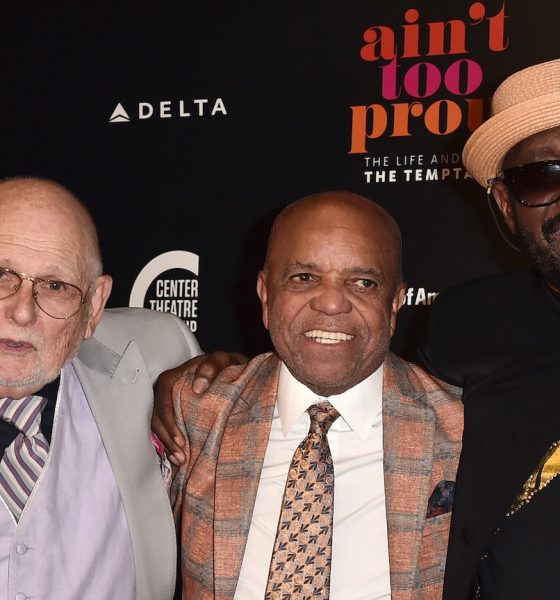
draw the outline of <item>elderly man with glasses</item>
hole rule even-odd
[[[19,178],[0,182],[0,449],[0,597],[15,600],[29,598],[51,600],[168,600],[173,597],[176,563],[175,531],[164,482],[165,469],[159,466],[148,428],[152,401],[152,384],[159,373],[200,352],[197,342],[182,322],[170,315],[137,309],[120,309],[102,314],[113,283],[108,275],[103,275],[95,227],[87,211],[71,193],[51,181]]]
[[[520,70],[505,81],[494,94],[492,117],[472,134],[464,149],[463,161],[474,178],[488,190],[521,252],[532,262],[533,270],[505,274],[465,284],[441,294],[433,308],[429,333],[418,355],[423,365],[443,380],[462,387],[465,412],[464,444],[459,468],[444,591],[445,600],[489,599],[503,600],[560,598],[560,579],[557,575],[557,546],[560,535],[560,459],[560,201],[560,59]]]

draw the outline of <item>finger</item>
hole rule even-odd
[[[182,449],[176,443],[163,425],[161,421],[157,415],[153,414],[152,416],[151,427],[152,431],[155,433],[166,449],[167,453],[171,453],[175,451],[179,451]]]
[[[170,449],[174,452],[179,451],[184,447],[185,443],[184,437],[177,424],[175,418],[173,407],[171,403],[164,404],[160,404],[158,408],[157,415],[162,427],[166,431],[166,436],[171,439]]]
[[[203,358],[196,367],[194,374],[192,388],[195,393],[202,393],[206,391],[210,385],[223,370],[233,364],[239,364],[241,355],[220,351],[216,351]]]
[[[176,452],[168,455],[169,461],[174,465],[178,467],[182,465],[182,464],[186,462],[186,456],[181,452]]]
[[[155,426],[159,429],[154,429],[168,450],[174,451],[176,450],[180,451],[181,447],[185,445],[182,434],[178,427],[175,419],[173,401],[173,386],[180,375],[177,368],[160,374],[156,383],[154,400],[153,419]]]
[[[159,417],[155,413],[152,417],[151,428],[158,437],[164,446],[167,454],[170,461],[177,466],[180,466],[186,459],[186,457],[180,446],[180,442],[184,443],[182,438],[175,437],[171,437],[167,429],[163,425]]]
[[[218,373],[233,363],[228,353],[221,351],[216,351],[206,356],[197,364],[195,371],[195,377],[199,377],[201,376],[213,380]]]
[[[209,388],[211,381],[206,377],[200,376],[196,376],[193,381],[192,388],[195,393],[200,394],[204,393]],[[212,380],[216,377],[214,376]]]

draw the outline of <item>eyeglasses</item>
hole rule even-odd
[[[500,175],[488,181],[489,186],[488,191],[490,192],[491,186],[499,182],[504,183],[513,193],[514,200],[527,207],[541,207],[553,204],[560,200],[560,160],[548,160],[520,165],[504,170]]]
[[[38,307],[49,316],[56,319],[67,319],[78,313],[81,307],[85,302],[85,294],[77,286],[62,281],[28,276],[24,273],[20,273],[4,267],[0,267],[0,300],[7,298],[18,292],[24,280],[32,281],[32,295]]]

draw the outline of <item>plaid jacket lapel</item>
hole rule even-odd
[[[215,596],[216,600],[224,600],[233,598],[242,562],[267,445],[277,393],[280,361],[273,355],[264,361],[261,367],[245,386],[234,409],[230,415],[222,440],[216,471],[216,486],[214,522]]]
[[[181,543],[182,552],[183,594],[184,600],[232,600],[240,571],[271,424],[276,397],[280,362],[273,354],[258,356],[245,366],[233,367],[222,373],[209,392],[199,396],[192,393],[191,385],[192,375],[179,381],[174,388],[176,413],[180,424],[188,435],[188,464],[180,468],[173,482],[174,511],[177,519],[182,519]]]
[[[391,354],[385,360],[383,397],[384,459],[385,486],[392,600],[424,600],[441,597],[450,520],[450,512],[429,520],[426,516],[429,498],[436,485],[442,480],[454,481],[460,452],[463,423],[463,413],[459,389],[446,385],[416,367]]]
[[[389,354],[384,364],[383,413],[384,466],[391,588],[394,597],[403,600],[410,598],[420,549],[422,529],[425,519],[431,472],[431,454],[424,452],[433,447],[433,422],[424,403],[416,401],[426,392],[411,385],[404,363],[394,356]]]

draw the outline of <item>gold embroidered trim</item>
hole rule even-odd
[[[552,444],[552,445],[544,456],[539,462],[536,468],[524,484],[522,490],[515,500],[506,516],[511,516],[516,512],[524,505],[528,504],[538,492],[545,488],[560,472],[560,440]]]

